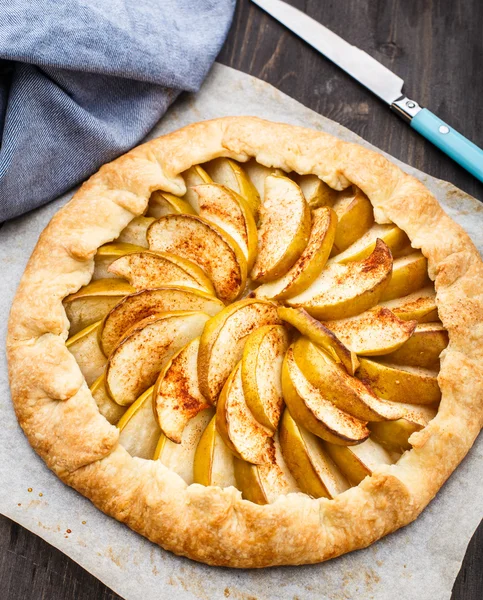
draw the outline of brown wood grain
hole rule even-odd
[[[355,45],[368,52],[407,81],[405,92],[483,148],[483,1],[476,0],[290,0],[291,4],[303,10]],[[239,0],[233,25],[219,60],[223,63],[261,78],[319,113],[339,122],[390,154],[432,175],[449,181],[483,201],[483,186],[456,164],[413,131],[388,110],[384,104],[247,0]],[[0,600],[115,600],[119,597],[63,554],[33,534],[7,519],[0,517]],[[452,600],[481,600],[483,596],[483,526],[479,527],[469,546],[463,566],[455,584]]]

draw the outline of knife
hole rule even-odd
[[[299,10],[280,0],[251,0],[317,50],[328,58],[389,105],[392,110],[409,123],[412,128],[422,135],[478,179],[483,182],[483,150],[452,128],[430,111],[407,97],[402,92],[404,81],[364,51],[350,44],[321,24]]]

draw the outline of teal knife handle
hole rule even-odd
[[[427,109],[421,109],[411,120],[411,127],[417,131],[472,174],[478,179],[483,182],[483,150],[479,148],[473,143],[453,129],[448,125]]]

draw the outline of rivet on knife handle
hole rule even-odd
[[[391,108],[396,113],[402,118],[409,123],[411,122],[412,118],[416,116],[418,112],[422,110],[418,103],[404,96],[392,103]]]

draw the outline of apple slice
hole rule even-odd
[[[324,324],[351,350],[359,355],[374,356],[387,354],[399,348],[410,339],[417,326],[417,321],[403,321],[388,309],[378,306],[359,315],[335,321],[328,321]]]
[[[399,258],[410,255],[411,254],[415,252],[415,247],[414,249],[409,241],[407,244],[398,250],[393,251],[393,258]]]
[[[126,281],[115,279],[102,279],[91,283],[81,288],[76,292],[66,297],[63,302],[67,317],[70,322],[70,336],[74,335],[86,327],[100,320],[123,298],[135,290]]]
[[[192,206],[195,212],[199,212],[198,195],[192,190],[195,186],[207,183],[212,183],[212,179],[204,169],[199,165],[194,165],[184,172],[182,174],[187,190],[186,194],[182,199]]]
[[[128,255],[134,252],[138,252],[144,249],[140,246],[118,242],[105,244],[99,248],[94,258],[95,264],[93,276],[93,280],[111,278],[116,276],[112,271],[109,271],[109,266],[117,259],[123,256]]]
[[[168,215],[158,220],[150,226],[147,235],[150,249],[155,251],[168,252],[192,261],[204,270],[212,282],[219,297],[226,302],[232,302],[243,290],[245,285],[247,272],[247,263],[242,251],[233,239],[214,224],[194,215]]]
[[[387,301],[406,296],[424,287],[430,283],[427,268],[427,261],[420,251],[416,251],[407,256],[394,260],[391,280],[381,296],[381,301]]]
[[[394,461],[391,456],[383,447],[370,438],[361,444],[356,446],[339,446],[327,443],[324,444],[325,448],[332,459],[352,485],[358,485],[366,476],[371,476],[378,467],[384,464],[392,464]]]
[[[394,421],[381,422],[369,424],[372,438],[390,452],[397,452],[401,453],[412,448],[409,439],[412,433],[422,430],[436,414],[437,410],[432,407],[426,406],[413,406],[411,411],[406,414],[405,418]]]
[[[169,253],[159,253],[146,250],[122,256],[112,263],[109,268],[109,272],[126,279],[137,290],[152,289],[167,285],[174,286],[181,286],[196,289],[214,295],[215,291],[211,282],[202,269],[190,261]]]
[[[134,218],[122,231],[117,240],[118,243],[126,243],[139,246],[143,248],[147,248],[148,244],[146,236],[147,230],[151,224],[156,220],[151,217],[140,216]]]
[[[243,389],[247,405],[257,421],[272,431],[277,429],[283,404],[281,381],[282,364],[284,355],[289,345],[289,337],[285,327],[281,325],[266,325],[256,330],[248,336],[244,347],[242,363],[242,373]]]
[[[265,188],[265,179],[270,175],[284,175],[284,172],[280,169],[267,167],[259,163],[254,158],[243,164],[243,169],[250,180],[258,192],[260,199],[264,200]]]
[[[243,498],[257,504],[263,505],[275,502],[280,496],[300,491],[296,481],[290,472],[286,464],[281,451],[277,435],[274,440],[270,439],[270,442],[267,461],[259,465],[255,465],[234,457],[234,470],[236,479],[237,487],[242,493]]]
[[[254,217],[256,218],[260,205],[260,197],[257,190],[246,174],[243,168],[236,162],[227,158],[222,157],[213,160],[203,165],[208,174],[214,182],[223,185],[241,195],[246,201]]]
[[[109,357],[106,369],[106,387],[109,394],[114,401],[121,405],[129,405],[150,386],[154,384],[159,373],[171,357],[194,337],[199,336],[209,316],[202,312],[181,311],[154,315],[136,323],[131,329],[129,329]]]
[[[320,349],[307,338],[301,337],[293,344],[293,353],[297,366],[312,385],[317,388],[323,397],[331,401],[341,410],[348,413],[361,420],[368,421],[394,420],[400,418],[404,415],[404,409],[395,403],[391,403],[379,398],[365,385],[358,379],[349,375],[343,368],[334,362]],[[296,418],[292,410],[292,415]]]
[[[111,425],[116,425],[126,411],[126,407],[118,405],[109,396],[105,387],[105,375],[104,373],[91,385],[90,390],[99,410],[100,414],[104,416]]]
[[[256,281],[265,282],[280,278],[296,263],[307,245],[310,236],[311,222],[310,209],[299,187],[287,177],[271,175],[265,179],[265,199],[260,211],[260,221],[258,255],[251,273],[251,278]]]
[[[338,223],[331,255],[334,256],[344,251],[363,235],[373,224],[374,220],[373,209],[371,203],[367,197],[357,186],[352,186],[341,193],[333,206],[338,218]]]
[[[285,356],[282,372],[282,382],[283,396],[288,407],[295,420],[316,436],[336,444],[356,444],[361,442],[369,436],[369,432],[364,422],[341,410],[332,402],[324,397],[322,393],[309,382],[294,360],[293,347],[290,347]]]
[[[198,372],[200,389],[202,393],[211,403],[215,404],[219,394],[228,376],[242,356],[246,336],[259,327],[270,324],[281,324],[275,305],[269,302],[247,298],[225,308],[208,322],[201,337],[198,358]]]
[[[202,485],[209,486],[216,486],[222,488],[233,486],[236,487],[236,483],[233,463],[234,457],[223,441],[216,428],[216,415],[210,421],[203,433],[198,443],[194,457],[193,466],[193,481]]]
[[[397,350],[385,356],[385,360],[392,364],[426,368],[435,370],[439,370],[439,357],[448,344],[449,340],[448,333],[441,323],[423,323],[418,324],[413,334],[409,340]]]
[[[291,177],[299,186],[303,194],[311,209],[316,209],[320,207],[333,207],[333,206],[337,199],[338,193],[324,182],[316,175],[301,175],[294,173]]]
[[[66,346],[73,355],[86,381],[89,386],[102,374],[107,361],[98,344],[98,331],[102,322],[97,321],[79,332],[66,341]]]
[[[393,254],[399,253],[405,247],[409,244],[409,238],[400,228],[393,224],[374,224],[368,231],[345,250],[336,256],[335,261],[340,263],[344,263],[362,260],[370,255],[373,251],[375,247],[377,239],[381,239],[389,248]],[[410,252],[415,252],[412,248]]]
[[[170,440],[163,434],[159,437],[159,441],[153,456],[153,460],[158,460],[171,470],[176,473],[189,485],[195,482],[194,477],[194,466],[196,459],[197,448],[203,435],[210,421],[213,417],[213,408],[208,408],[199,413],[187,423],[182,435],[182,439],[180,444],[175,443]]]
[[[144,392],[126,411],[118,422],[117,426],[120,431],[119,439],[119,443],[133,456],[146,459],[151,459],[155,450],[160,434],[160,429],[153,412],[153,388],[151,387]]]
[[[322,497],[333,498],[349,488],[349,484],[323,448],[317,437],[295,422],[287,408],[282,417],[280,432],[280,442],[283,455],[287,465],[302,491],[310,496],[317,498]]]
[[[173,287],[168,286],[159,288],[143,290],[126,296],[115,308],[108,313],[104,320],[103,326],[100,332],[100,346],[105,356],[109,356],[127,330],[143,319],[152,315],[172,311],[201,311],[211,316],[215,314],[225,307],[223,303],[213,296],[197,290],[181,287]]]
[[[258,236],[256,223],[250,208],[244,198],[235,192],[219,184],[204,184],[193,188],[194,192],[198,194],[199,216],[215,224],[228,234],[238,245],[244,254],[247,262],[247,269],[251,270],[256,256]]]
[[[383,241],[378,240],[372,254],[365,260],[343,264],[329,261],[320,275],[307,290],[298,295],[287,300],[288,305],[304,307],[313,317],[325,320],[334,320],[356,315],[376,305],[390,280],[393,262],[390,250]]]
[[[337,363],[341,363],[350,375],[354,374],[359,365],[357,357],[355,353],[350,351],[326,326],[315,319],[302,308],[293,308],[281,306],[277,309],[279,317],[296,328],[301,333],[327,352],[332,359]]]
[[[440,401],[441,395],[437,379],[438,372],[423,368],[389,364],[361,358],[357,376],[368,385],[380,397],[396,403],[421,404],[433,404]]]
[[[402,320],[415,320],[422,323],[438,321],[438,313],[436,301],[436,294],[433,285],[429,285],[415,292],[404,297],[384,302],[381,302],[381,306],[389,309]]]
[[[185,200],[170,193],[159,190],[153,192],[150,198],[147,216],[157,219],[163,216],[171,214],[196,214],[196,212],[191,205]]]
[[[195,338],[174,355],[161,372],[156,382],[154,390],[154,406],[162,432],[172,441],[176,443],[181,443],[182,433],[188,422],[200,412],[210,406],[199,390],[197,372],[197,363],[199,343],[199,338]]]
[[[307,245],[299,258],[287,273],[280,278],[262,285],[255,290],[255,296],[261,298],[269,298],[282,299],[295,296],[308,288],[320,274],[328,259],[333,243],[337,220],[335,213],[330,207],[323,207],[312,211],[312,227]]]
[[[235,368],[228,378],[219,397],[216,410],[216,425],[219,433],[227,446],[237,457],[254,464],[261,464],[267,460],[268,440],[274,433],[260,424],[255,418],[247,406],[243,390],[241,370],[241,361]]]

